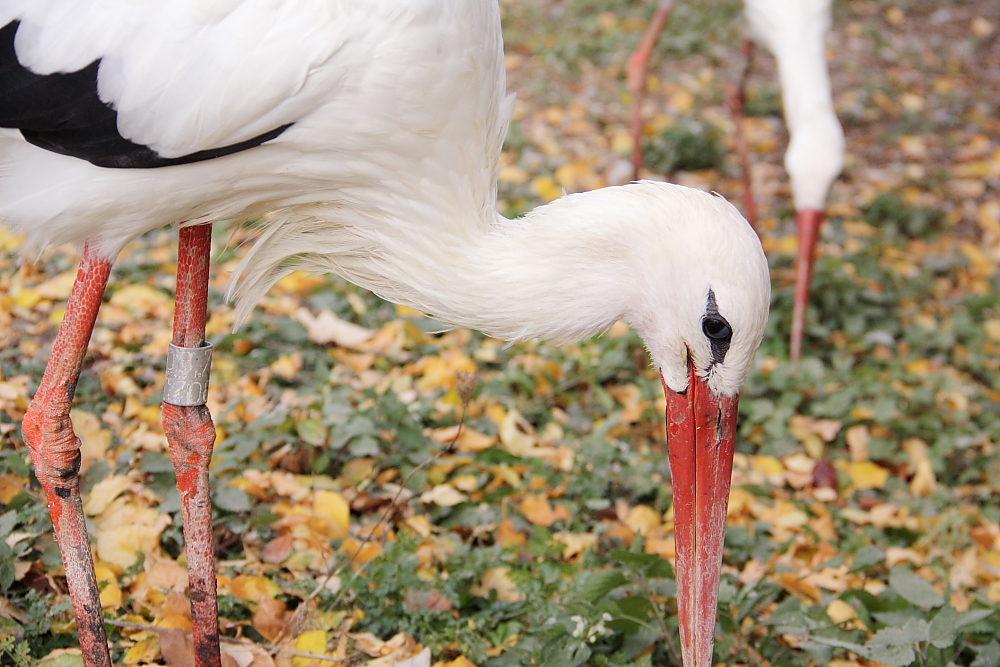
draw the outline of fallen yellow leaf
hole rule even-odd
[[[296,650],[307,653],[322,655],[326,655],[326,651],[328,640],[327,632],[323,630],[311,630],[303,633],[297,637],[295,644]],[[328,667],[331,663],[327,661],[319,660],[302,656],[293,656],[292,661],[293,667]]]
[[[173,300],[163,292],[147,285],[139,284],[130,284],[116,291],[109,300],[109,304],[125,309],[133,318],[147,318],[159,320],[167,320],[173,313]]]
[[[551,202],[561,197],[563,193],[562,189],[554,179],[548,176],[537,176],[531,183],[532,191],[538,196],[546,202]]]
[[[426,503],[431,503],[443,507],[450,507],[459,504],[468,500],[467,496],[448,484],[439,484],[421,495],[421,502]]]
[[[160,642],[159,637],[154,635],[143,639],[132,645],[126,653],[123,659],[123,665],[134,665],[150,663],[158,659],[160,655]]]
[[[328,537],[335,538],[347,537],[350,524],[350,509],[347,502],[340,493],[332,490],[320,490],[316,494],[313,501],[313,507],[316,517],[323,520],[322,524],[318,528],[320,532]]]
[[[90,516],[97,516],[103,514],[115,499],[125,491],[131,483],[127,476],[121,475],[110,475],[93,486],[84,505],[84,512]]]
[[[491,591],[496,591],[497,599],[508,602],[518,602],[523,600],[525,596],[518,590],[516,585],[509,576],[510,567],[500,566],[489,569],[484,573],[480,583],[471,587],[468,591],[474,595],[486,598],[490,597]]]
[[[848,475],[855,487],[859,490],[882,489],[889,478],[889,471],[886,469],[870,461],[857,461],[848,464],[846,470]]]
[[[276,583],[262,576],[240,574],[229,583],[230,593],[239,599],[255,602],[259,602],[265,598],[274,598],[281,594],[281,589]]]
[[[44,299],[66,301],[69,297],[76,278],[76,271],[70,270],[48,279],[35,287],[39,295]]]
[[[849,604],[838,598],[828,605],[826,611],[830,619],[835,623],[842,623],[858,616],[856,610]]]
[[[373,542],[362,543],[353,538],[348,538],[344,540],[341,549],[351,557],[353,566],[360,566],[370,561],[381,553],[381,548],[380,544]]]
[[[598,538],[597,534],[589,533],[574,533],[563,531],[554,534],[552,538],[565,545],[562,556],[563,560],[569,561],[576,556],[582,553],[588,548],[596,545]]]
[[[653,534],[660,528],[661,520],[661,515],[652,508],[645,505],[639,505],[629,510],[624,520],[625,525],[635,532],[640,533],[647,537]]]
[[[121,605],[123,597],[115,574],[109,567],[102,565],[95,565],[95,573],[100,591],[100,598],[101,604],[103,609],[115,608]]]

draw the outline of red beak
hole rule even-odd
[[[718,599],[718,590],[735,444],[738,395],[718,397],[697,374],[692,364],[687,389],[681,394],[664,385],[667,401],[668,446],[672,478],[677,560],[677,580],[683,667],[711,667],[712,662]]]
[[[819,235],[819,229],[825,217],[824,212],[813,209],[803,209],[798,212],[797,217],[799,241],[799,250],[796,268],[796,276],[790,353],[793,361],[800,360],[804,329],[804,323],[810,295],[811,281],[815,259],[815,250]]]

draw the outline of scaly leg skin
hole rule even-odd
[[[649,27],[635,52],[630,57],[626,66],[627,82],[634,99],[632,124],[633,144],[633,159],[634,179],[639,180],[644,161],[642,141],[643,137],[643,126],[641,109],[646,90],[646,75],[651,54],[669,18],[673,5],[673,0],[661,0]]]
[[[69,414],[86,352],[110,273],[112,262],[101,257],[87,244],[61,326],[41,383],[23,419],[22,432],[34,462],[35,473],[44,490],[64,565],[76,620],[85,667],[111,667],[103,615],[79,489],[80,441],[73,431]]]
[[[177,400],[173,404],[166,390],[162,413],[164,430],[167,437],[182,501],[183,526],[188,567],[195,659],[196,667],[221,667],[219,640],[216,568],[213,539],[211,499],[209,489],[209,467],[216,435],[210,412],[204,403],[210,357],[200,364],[201,376],[195,383],[182,386],[182,394],[201,395],[201,399]],[[178,255],[177,287],[173,345],[182,348],[205,348],[205,334],[211,238],[211,225],[200,225],[181,228]],[[188,372],[185,382],[194,377]],[[192,369],[180,368],[181,373]]]

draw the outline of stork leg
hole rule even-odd
[[[33,460],[36,475],[44,490],[52,519],[54,531],[61,552],[75,615],[84,662],[87,667],[111,667],[102,609],[79,488],[80,456],[80,440],[74,433],[69,415],[86,352],[113,263],[101,256],[87,243],[60,329],[40,385],[23,419],[22,431]]]
[[[626,65],[627,83],[634,97],[632,126],[633,142],[633,159],[634,179],[639,180],[644,161],[643,148],[643,138],[642,103],[645,96],[648,65],[652,52],[668,20],[673,7],[673,0],[661,0],[653,19],[636,50],[630,57]]]
[[[802,349],[806,312],[810,298],[811,282],[815,260],[815,254],[820,228],[825,216],[824,212],[813,209],[802,209],[797,214],[797,220],[799,240],[799,248],[796,267],[796,279],[791,333],[790,354],[792,361],[799,361]]]
[[[744,196],[744,205],[747,220],[753,228],[757,230],[757,214],[752,185],[752,178],[748,151],[743,130],[745,115],[745,98],[746,80],[751,66],[754,49],[754,43],[750,40],[744,40],[741,52],[743,56],[741,71],[735,84],[727,82],[725,89],[727,100],[734,123],[736,149],[741,171]]]
[[[211,349],[205,342],[211,232],[210,224],[181,228],[178,255],[176,305],[171,355],[168,359],[168,377],[162,412],[163,424],[174,466],[182,502],[183,527],[188,568],[196,667],[221,667],[219,640],[216,568],[213,540],[212,509],[209,487],[209,468],[216,434],[211,415],[205,404]]]

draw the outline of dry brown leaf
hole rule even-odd
[[[867,461],[869,457],[869,451],[870,433],[867,426],[863,425],[854,425],[849,428],[846,433],[846,439],[853,462]]]
[[[558,519],[550,503],[547,498],[541,496],[531,495],[527,495],[522,501],[519,506],[520,512],[532,523],[544,527],[549,527]]]
[[[278,600],[271,598],[262,598],[253,617],[253,626],[262,635],[270,641],[275,641],[285,627],[291,615],[285,604]]]
[[[148,586],[162,588],[185,588],[188,584],[187,570],[171,559],[154,551],[146,554],[144,572]]]
[[[290,534],[284,534],[268,542],[260,552],[261,561],[268,563],[277,564],[282,562],[290,556],[293,550],[294,544],[294,537]]]
[[[513,523],[509,518],[505,518],[499,523],[496,533],[496,540],[499,545],[504,548],[510,548],[522,546],[527,543],[527,536],[517,530]]]
[[[161,654],[163,659],[169,667],[195,667],[193,639],[190,633],[177,630],[168,630],[160,633],[160,640]]]
[[[162,617],[181,616],[190,619],[191,615],[190,603],[183,588],[177,587],[169,591],[161,609]]]
[[[814,585],[800,578],[797,574],[791,573],[777,573],[772,576],[786,591],[805,601],[815,604],[821,601],[822,597],[822,592]]]

